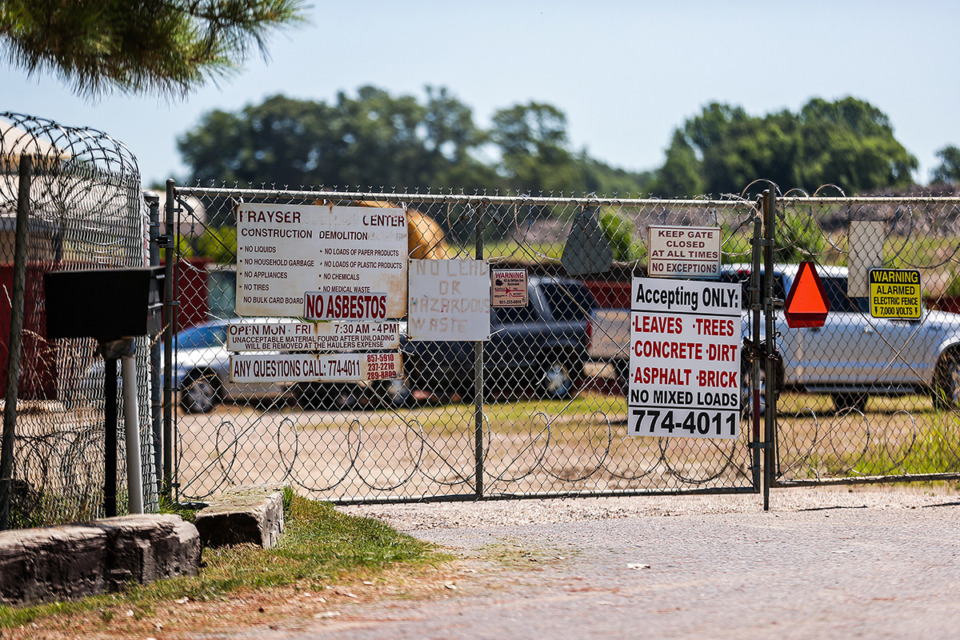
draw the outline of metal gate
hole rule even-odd
[[[768,372],[778,380],[769,397],[777,404],[768,433],[774,444],[766,464],[773,486],[948,479],[960,478],[960,237],[960,199],[929,197],[901,198],[885,197],[859,198],[768,194],[767,204],[777,240],[769,249],[775,268],[768,271],[767,330],[776,338]],[[792,265],[802,260],[815,261],[831,308],[822,328],[788,328],[781,305],[796,271]],[[906,303],[906,297],[918,293],[916,305]]]
[[[662,200],[188,188],[168,184],[167,216],[176,273],[176,325],[170,328],[176,365],[167,380],[176,405],[170,475],[179,500],[202,499],[233,484],[288,483],[315,497],[340,502],[710,492],[768,492],[770,487],[817,483],[959,477],[958,372],[954,315],[932,310],[949,304],[960,288],[958,198],[850,198],[778,194],[773,184],[761,198]],[[411,259],[481,259],[494,268],[521,268],[529,274],[531,299],[525,308],[492,309],[490,341],[436,343],[429,349],[403,339],[404,378],[390,383],[231,384],[224,335],[228,325],[252,321],[235,317],[237,269],[263,270],[284,256],[265,256],[237,265],[235,211],[240,203],[404,208],[407,213]],[[645,274],[648,226],[655,225],[720,226],[724,280],[743,283],[742,416],[738,441],[627,437],[628,319],[630,280]],[[850,262],[870,258],[873,266],[921,271],[925,306],[918,320],[873,319],[866,295],[846,290]],[[788,329],[782,312],[791,266],[806,259],[818,263],[834,306],[825,329]],[[933,361],[917,351],[932,340],[927,334],[939,336]]]
[[[229,189],[173,187],[168,192],[171,245],[175,247],[177,326],[171,328],[176,363],[169,381],[177,400],[172,474],[179,499],[202,499],[231,485],[284,481],[313,496],[338,502],[697,492],[756,492],[759,485],[758,449],[750,445],[752,430],[744,428],[740,439],[723,441],[628,437],[624,387],[630,347],[621,342],[614,353],[596,355],[594,345],[628,328],[601,324],[597,307],[613,312],[629,309],[630,278],[640,274],[646,251],[646,227],[652,224],[718,226],[725,230],[724,259],[731,262],[750,261],[756,204],[739,198],[671,201]],[[404,379],[365,384],[231,384],[227,370],[230,359],[223,342],[227,324],[251,320],[234,318],[237,269],[263,270],[284,257],[269,254],[237,265],[235,211],[239,203],[255,203],[403,208],[408,215],[409,257],[482,259],[493,268],[519,268],[529,273],[530,299],[526,306],[492,309],[490,341],[422,344],[403,340]]]

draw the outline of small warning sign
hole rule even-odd
[[[919,319],[921,315],[922,295],[921,277],[919,270],[872,269],[869,274],[870,304],[871,315],[876,318]]]
[[[492,270],[492,278],[491,301],[493,307],[524,307],[528,304],[527,291],[527,273],[525,269],[512,269],[508,270]]]
[[[822,327],[830,310],[830,303],[813,262],[800,262],[798,273],[788,294],[785,304],[785,317],[789,328],[813,328]]]

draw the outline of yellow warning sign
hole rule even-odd
[[[872,269],[869,274],[870,306],[871,316],[878,318],[916,319],[921,317],[922,293],[921,279],[919,270]]]

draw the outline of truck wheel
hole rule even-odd
[[[862,413],[865,411],[868,397],[867,393],[834,393],[832,396],[836,412],[852,410]]]
[[[548,359],[548,363],[543,371],[540,382],[540,388],[544,397],[548,399],[567,399],[573,396],[583,372],[583,364],[574,361],[568,356],[556,355]]]
[[[941,410],[950,410],[960,408],[960,351],[952,350],[943,355],[937,365],[937,370],[935,384],[933,392],[934,407]]]
[[[208,413],[212,411],[220,401],[220,386],[214,374],[209,372],[195,371],[189,374],[180,393],[180,405],[184,412],[191,414]]]

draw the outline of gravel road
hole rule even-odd
[[[329,617],[256,637],[347,639],[662,638],[960,638],[960,497],[956,493],[910,488],[837,489],[779,489],[771,495],[771,511],[763,512],[760,496],[687,496],[348,507],[350,513],[380,518],[413,535],[448,548],[461,558],[461,573],[441,594],[423,601],[400,600],[344,606]]]

